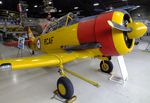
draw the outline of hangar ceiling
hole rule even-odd
[[[65,14],[66,13],[70,11],[83,11],[82,14],[86,16],[88,15],[92,15],[97,12],[93,11],[96,9],[101,10],[107,10],[112,7],[115,8],[127,5],[140,5],[146,7],[150,7],[150,1],[148,0],[48,0],[53,2],[51,3],[53,4],[49,4],[49,6],[54,6],[57,10],[57,12],[51,14],[54,16],[58,17]],[[43,0],[21,0],[24,1],[28,4],[27,10],[28,8],[28,16],[31,17],[42,17],[47,16],[47,12],[46,14],[43,9],[44,9],[45,6],[44,5]],[[4,9],[17,11],[17,5],[19,2],[19,0],[1,0],[0,1],[2,1],[2,4],[0,4],[0,9]],[[100,4],[95,5],[93,4],[98,3]],[[36,6],[38,7],[35,7]]]

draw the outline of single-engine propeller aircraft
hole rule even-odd
[[[41,55],[29,57],[20,58],[12,59],[6,59],[0,60],[0,70],[19,70],[39,67],[52,66],[57,66],[59,69],[60,77],[57,82],[57,93],[63,98],[67,100],[72,99],[74,93],[74,89],[72,84],[70,80],[66,76],[65,70],[69,72],[63,65],[65,63],[70,62],[76,59],[83,59],[92,57],[101,59],[100,66],[101,70],[106,73],[110,73],[113,69],[113,65],[111,61],[111,56],[115,56],[124,55],[132,51],[134,44],[136,38],[143,36],[146,31],[147,31],[147,27],[141,22],[134,22],[130,16],[129,13],[123,10],[119,10],[115,11],[105,12],[98,15],[84,18],[78,20],[77,17],[70,13],[49,26],[47,33],[39,36],[35,38],[30,29],[29,30],[29,37],[30,41],[29,44],[30,48],[35,51],[37,50],[46,53]],[[90,84],[97,85],[92,83]]]

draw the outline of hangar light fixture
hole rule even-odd
[[[0,1],[0,4],[2,4],[2,1]]]
[[[29,11],[29,9],[26,9],[26,11]]]
[[[139,5],[135,6],[138,8],[141,6]]]
[[[99,3],[94,3],[93,6],[99,6]]]
[[[50,0],[48,3],[49,5],[53,3],[51,2]]]
[[[34,5],[35,8],[39,7],[37,6],[39,5]]]
[[[138,13],[137,16],[140,17],[142,15]]]
[[[62,10],[58,10],[58,12],[62,12]]]
[[[78,9],[80,7],[74,7],[74,9]]]

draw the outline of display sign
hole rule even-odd
[[[18,48],[20,49],[24,49],[25,39],[26,38],[20,37],[18,39]]]

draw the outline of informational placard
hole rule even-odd
[[[25,39],[26,38],[20,37],[18,39],[18,48],[20,49],[24,49]]]

